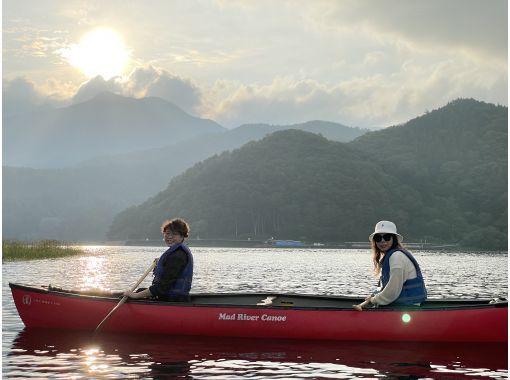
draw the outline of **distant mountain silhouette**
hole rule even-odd
[[[201,161],[224,152],[239,148],[248,142],[260,140],[272,132],[290,129],[299,129],[321,134],[329,139],[347,143],[336,143],[294,131],[278,134],[278,144],[269,144],[273,149],[266,150],[264,141],[260,142],[260,152],[250,156],[250,162],[239,163],[233,158],[227,165],[221,157],[229,157],[234,153],[224,153],[212,160],[217,163],[209,170],[210,159],[196,166],[216,175],[209,177],[197,176],[197,186],[204,189],[203,195],[188,187],[187,191],[196,195],[185,202],[181,217],[196,209],[197,215],[190,218],[193,231],[203,236],[204,227],[218,225],[210,208],[230,210],[229,198],[209,199],[208,190],[214,187],[232,186],[240,205],[265,197],[264,191],[273,192],[274,183],[283,182],[288,184],[283,192],[274,191],[296,214],[301,209],[314,210],[316,215],[328,215],[327,226],[310,237],[338,240],[344,237],[336,234],[344,227],[349,239],[365,239],[366,224],[373,225],[373,219],[394,217],[410,239],[434,238],[439,241],[463,241],[468,245],[482,244],[488,249],[506,236],[507,158],[507,108],[468,99],[460,99],[401,125],[372,132],[321,121],[315,121],[287,126],[274,126],[263,124],[244,125],[232,130],[222,130],[201,135],[173,144],[163,144],[161,148],[144,149],[92,158],[69,168],[54,170],[40,170],[4,167],[3,178],[3,238],[37,239],[52,238],[78,241],[103,239],[115,214],[131,206],[145,201],[167,187],[171,179]],[[132,213],[121,213],[111,230],[111,238],[135,237],[130,228],[140,232],[139,238],[153,232],[150,223],[159,223],[159,216],[149,211],[148,202],[136,209],[129,228],[125,223],[125,216]],[[269,233],[268,226],[276,222],[259,218],[242,222],[251,227],[243,232],[239,224],[238,234],[253,235],[254,225],[261,237]],[[348,227],[342,221],[334,219],[334,215],[344,215],[347,221],[351,211],[356,211]],[[287,230],[287,238],[300,238],[308,236],[298,230]],[[233,182],[227,174],[231,170],[247,179]],[[234,230],[223,232],[210,229],[211,233],[227,236]],[[292,194],[297,191],[303,198],[293,202]],[[377,189],[377,196],[372,195],[364,186]],[[339,200],[323,195],[331,190]],[[184,175],[178,182],[187,183],[189,175]],[[166,214],[174,212],[166,206],[161,210]],[[308,153],[307,145],[315,147],[316,152]],[[355,169],[346,172],[345,162]],[[292,220],[299,221],[300,215],[293,214]],[[256,191],[253,195],[247,192],[247,187]],[[187,195],[176,190],[179,197]],[[326,197],[329,203],[322,209]],[[400,189],[391,193],[392,186]],[[248,209],[240,209],[247,215]]]
[[[249,141],[262,138],[271,133],[278,131],[292,129],[300,130],[310,132],[315,134],[319,134],[328,139],[333,141],[348,142],[368,132],[368,130],[366,129],[355,128],[336,123],[318,120],[314,120],[303,123],[288,125],[249,124],[244,124],[237,128],[233,129],[231,135],[240,138],[245,135]]]
[[[200,135],[223,131],[222,127],[214,121],[192,117],[171,103],[155,97],[136,99],[124,97],[110,93],[104,92],[85,102],[58,109],[48,109],[43,111],[3,118],[3,165],[22,166],[37,168],[58,168],[70,166],[99,155],[127,153],[133,151],[161,147],[183,141]]]
[[[3,172],[4,186],[3,196],[4,214],[3,232],[5,237],[22,239],[53,238],[71,240],[103,240],[114,215],[130,205],[140,203],[167,186],[172,177],[182,172],[196,163],[221,152],[237,148],[250,141],[259,139],[276,130],[290,128],[301,128],[320,133],[331,138],[347,141],[366,132],[357,128],[350,128],[334,123],[314,121],[290,126],[245,125],[235,129],[200,136],[161,148],[98,157],[81,163],[73,167],[54,170],[42,169],[38,170],[12,167],[5,167]],[[32,223],[33,228],[25,229],[25,223]]]
[[[349,127],[336,123],[316,120],[298,124],[287,125],[245,124],[231,130],[194,137],[178,144],[169,145],[162,148],[131,152],[123,154],[112,154],[93,158],[76,165],[80,167],[97,166],[105,167],[112,165],[116,167],[136,165],[138,167],[146,166],[148,169],[168,156],[169,152],[172,152],[172,164],[166,169],[165,173],[175,175],[198,162],[221,152],[238,148],[248,142],[261,139],[271,133],[278,131],[291,129],[302,130],[321,135],[330,140],[348,142],[369,131],[364,129]],[[167,176],[167,181],[171,178]],[[175,171],[171,170],[175,167]]]
[[[160,222],[170,216],[182,216],[191,223],[193,233],[201,237],[266,239],[270,237],[316,241],[330,241],[365,240],[376,220],[389,219],[397,223],[401,232],[411,241],[422,240],[458,244],[479,249],[505,249],[507,242],[507,152],[508,119],[507,108],[467,99],[462,99],[401,125],[364,135],[349,143],[333,142],[312,134],[294,130],[277,132],[257,142],[248,143],[239,149],[210,158],[173,179],[167,188],[142,204],[128,209],[116,216],[108,235],[114,240],[158,238]]]

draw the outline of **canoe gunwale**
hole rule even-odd
[[[286,310],[315,311],[321,310],[326,311],[352,311],[352,305],[361,303],[364,299],[359,297],[333,296],[328,295],[324,296],[288,293],[284,294],[266,292],[262,293],[199,293],[191,294],[192,301],[188,302],[174,302],[145,299],[136,300],[131,299],[127,302],[137,305],[160,306],[214,308],[240,308]],[[366,308],[365,312],[405,312],[452,311],[497,308],[507,308],[508,301],[502,298],[486,299],[456,299],[430,299],[421,306],[407,305],[400,305]],[[9,282],[10,288],[18,289],[43,294],[94,301],[116,303],[121,299],[106,293],[104,295],[87,292],[63,289],[44,285],[39,287]],[[275,304],[262,305],[254,303],[249,304],[221,302],[200,303],[192,300],[203,298],[231,298],[248,297],[262,300],[269,296],[277,298],[335,302],[345,302],[346,306]]]

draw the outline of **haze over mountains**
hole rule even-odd
[[[4,143],[3,196],[3,238],[31,239],[52,238],[71,240],[102,240],[115,214],[130,206],[141,202],[166,187],[171,178],[198,162],[218,153],[239,147],[248,141],[257,140],[274,131],[292,128],[310,131],[338,141],[349,141],[365,133],[365,130],[322,121],[314,121],[290,126],[244,125],[232,130],[227,130],[213,122],[189,116],[170,103],[154,98],[136,100],[105,93],[89,101],[60,110],[52,110],[4,120]],[[31,123],[21,127],[28,134],[40,124],[53,135],[66,127],[64,121],[73,122],[73,132],[63,131],[58,142],[49,138],[23,140],[23,134],[19,127],[22,119]],[[149,136],[128,133],[133,129],[141,127]],[[126,135],[121,138],[115,135],[120,130]],[[145,114],[145,120],[138,114],[133,116],[134,111]],[[26,228],[27,223],[33,226],[30,230]],[[160,147],[148,149],[154,144]],[[85,136],[77,140],[76,135]],[[155,120],[159,121],[154,125],[150,124]]]
[[[369,230],[377,220],[390,219],[396,222],[408,241],[431,240],[435,242],[454,243],[479,249],[505,249],[507,241],[507,108],[466,99],[454,101],[444,107],[412,120],[403,125],[365,134],[349,143],[332,142],[316,135],[294,130],[277,132],[258,142],[252,142],[237,150],[213,157],[195,166],[173,180],[165,190],[138,206],[129,208],[117,216],[109,231],[109,237],[113,239],[159,238],[158,224],[168,215],[179,215],[190,221],[196,236],[213,238],[300,239],[310,242],[366,240]]]
[[[429,239],[440,242],[497,248],[506,243],[507,157],[507,108],[468,99],[458,100],[401,125],[373,132],[322,121],[314,121],[287,126],[253,124],[227,130],[212,121],[192,117],[171,104],[156,98],[137,100],[104,93],[87,102],[58,110],[48,109],[20,117],[4,119],[4,165],[8,162],[36,167],[3,166],[3,237],[9,239],[33,239],[50,238],[75,241],[94,240],[113,239],[154,238],[161,220],[176,214],[189,219],[194,232],[202,237],[249,238],[264,239],[270,237],[327,241],[365,240],[366,228],[379,219],[394,219],[412,240]],[[34,131],[39,125],[50,131],[49,137],[62,132],[60,139],[22,139],[22,131],[36,135]],[[72,131],[64,131],[67,122],[73,121]],[[135,112],[145,112],[145,120]],[[127,135],[117,139],[120,130]],[[305,221],[315,219],[313,226]],[[21,120],[33,123],[24,125]]]
[[[25,114],[3,117],[3,165],[20,166],[35,168],[59,168],[71,166],[80,162],[100,155],[125,153],[133,151],[160,147],[204,134],[226,130],[214,121],[197,118],[189,115],[171,103],[158,98],[149,98],[135,99],[104,92],[87,101],[67,107],[56,109],[50,108]]]

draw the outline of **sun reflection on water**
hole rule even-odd
[[[81,270],[82,274],[81,277],[81,281],[78,286],[80,290],[89,290],[94,289],[103,290],[107,289],[107,280],[108,270],[106,264],[106,258],[99,256],[89,256],[80,258]]]
[[[508,379],[507,345],[451,344],[375,344],[371,342],[290,342],[274,340],[205,338],[201,337],[168,337],[122,334],[101,335],[100,340],[92,340],[90,332],[22,330],[23,326],[10,296],[8,287],[4,287],[3,318],[4,337],[3,376],[10,378],[35,378],[96,379],[117,378],[241,378],[264,379],[269,377],[288,378],[448,378],[467,377]],[[369,262],[360,265],[358,251],[322,251],[318,253],[301,251],[195,248],[193,252],[196,264],[192,292],[270,291],[321,294],[358,294],[374,285],[366,274],[370,272]],[[40,283],[54,283],[66,289],[93,288],[115,290],[130,287],[147,266],[151,257],[161,253],[160,247],[117,247],[90,246],[82,248],[90,254],[45,261],[4,263],[4,279],[30,283],[37,272]],[[465,298],[476,292],[481,298],[507,294],[508,285],[507,255],[456,255],[439,253],[422,253],[420,258],[429,272],[428,280],[435,299],[450,293]],[[483,265],[488,269],[481,277],[472,270]],[[313,277],[309,273],[312,260],[317,271]],[[412,313],[407,313],[410,318],[409,324],[416,323]],[[398,323],[406,324],[401,313]],[[270,280],[264,276],[268,273],[272,274]],[[455,281],[460,275],[465,281]],[[479,261],[469,262],[470,257]],[[317,277],[328,279],[320,282]],[[367,281],[359,283],[359,277]]]
[[[89,348],[91,349],[86,349],[82,351],[83,355],[85,356],[84,360],[84,364],[89,375],[105,374],[109,370],[109,366],[103,363],[101,363],[97,360],[101,353],[99,349],[95,348]]]

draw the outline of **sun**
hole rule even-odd
[[[129,54],[125,47],[121,38],[118,33],[111,29],[106,28],[96,29],[87,33],[80,39],[79,43],[71,46],[64,55],[70,64],[77,68],[90,78],[100,75],[106,80],[116,76],[121,75],[123,70],[127,64],[129,59]]]

